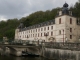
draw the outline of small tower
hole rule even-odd
[[[64,15],[66,15],[64,14],[69,15],[68,5],[69,6],[66,2],[63,6],[62,10],[62,14]]]
[[[15,40],[18,40],[19,36],[19,31],[21,30],[17,27],[15,31]]]
[[[66,3],[65,3],[62,8],[63,9],[59,11],[57,17],[55,18],[56,30],[56,42],[64,42],[62,43],[66,42],[66,40],[70,42],[72,42],[77,38],[75,37],[74,37],[76,33],[75,34],[74,30],[76,26],[76,19],[72,14],[72,10],[71,12],[68,8],[69,5]]]
[[[23,23],[19,23],[21,24],[16,28],[15,33],[15,40],[18,40],[20,36],[19,37],[19,32],[22,31],[22,30],[24,27]]]
[[[63,9],[59,11],[57,17],[60,16],[64,15],[68,15],[72,16],[72,10],[71,12],[68,8],[69,5],[66,3],[65,3],[62,8]]]

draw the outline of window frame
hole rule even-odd
[[[59,18],[59,24],[61,24],[61,18]]]
[[[70,24],[72,24],[72,18],[70,18]]]

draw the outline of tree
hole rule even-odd
[[[44,11],[46,12],[42,11],[38,11],[31,14],[29,16],[23,17],[22,18],[18,20],[17,18],[11,19],[6,20],[8,21],[0,21],[0,39],[1,39],[5,36],[9,38],[9,39],[13,39],[15,34],[15,30],[19,25],[21,22],[23,23],[25,27],[26,27],[40,23],[50,20],[54,19],[56,17],[57,13],[57,11],[58,11],[62,8],[53,8],[55,9]],[[70,7],[70,10],[73,11],[74,16],[79,17],[80,17],[80,0],[79,1],[75,3],[75,5]]]

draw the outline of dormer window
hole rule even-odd
[[[62,15],[62,11],[59,11],[59,16]]]
[[[73,16],[72,15],[72,11],[69,11],[69,15]]]

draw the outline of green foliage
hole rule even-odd
[[[40,23],[46,21],[54,19],[57,13],[57,11],[61,8],[56,8],[54,9],[50,10],[52,11],[48,10],[44,12],[42,11],[38,11],[34,13],[33,13],[25,18],[26,19],[22,18],[24,19],[21,18],[21,19],[26,27],[27,26],[28,26]]]
[[[10,19],[6,21],[1,21],[0,24],[0,39],[1,39],[5,36],[9,38],[9,39],[13,39],[14,38],[15,30],[19,24],[19,20],[17,19]]]
[[[58,11],[62,8],[56,8],[54,9],[50,10],[52,11],[48,10],[44,12],[42,11],[38,11],[34,13],[33,13],[26,17],[22,17],[22,18],[18,20],[19,19],[9,19],[6,21],[0,21],[0,39],[1,39],[5,36],[9,38],[7,39],[14,39],[15,31],[15,29],[19,26],[20,22],[23,22],[24,26],[26,26],[26,27],[40,23],[42,23],[42,22],[50,20],[55,19],[56,15],[57,15],[57,11]],[[70,7],[70,10],[72,10],[74,15],[77,17],[80,17],[80,3],[79,2],[75,2],[77,3],[72,7]]]
[[[75,2],[77,3],[73,6],[75,7],[71,7],[70,10],[73,12],[74,16],[80,18],[80,3],[79,2]]]

